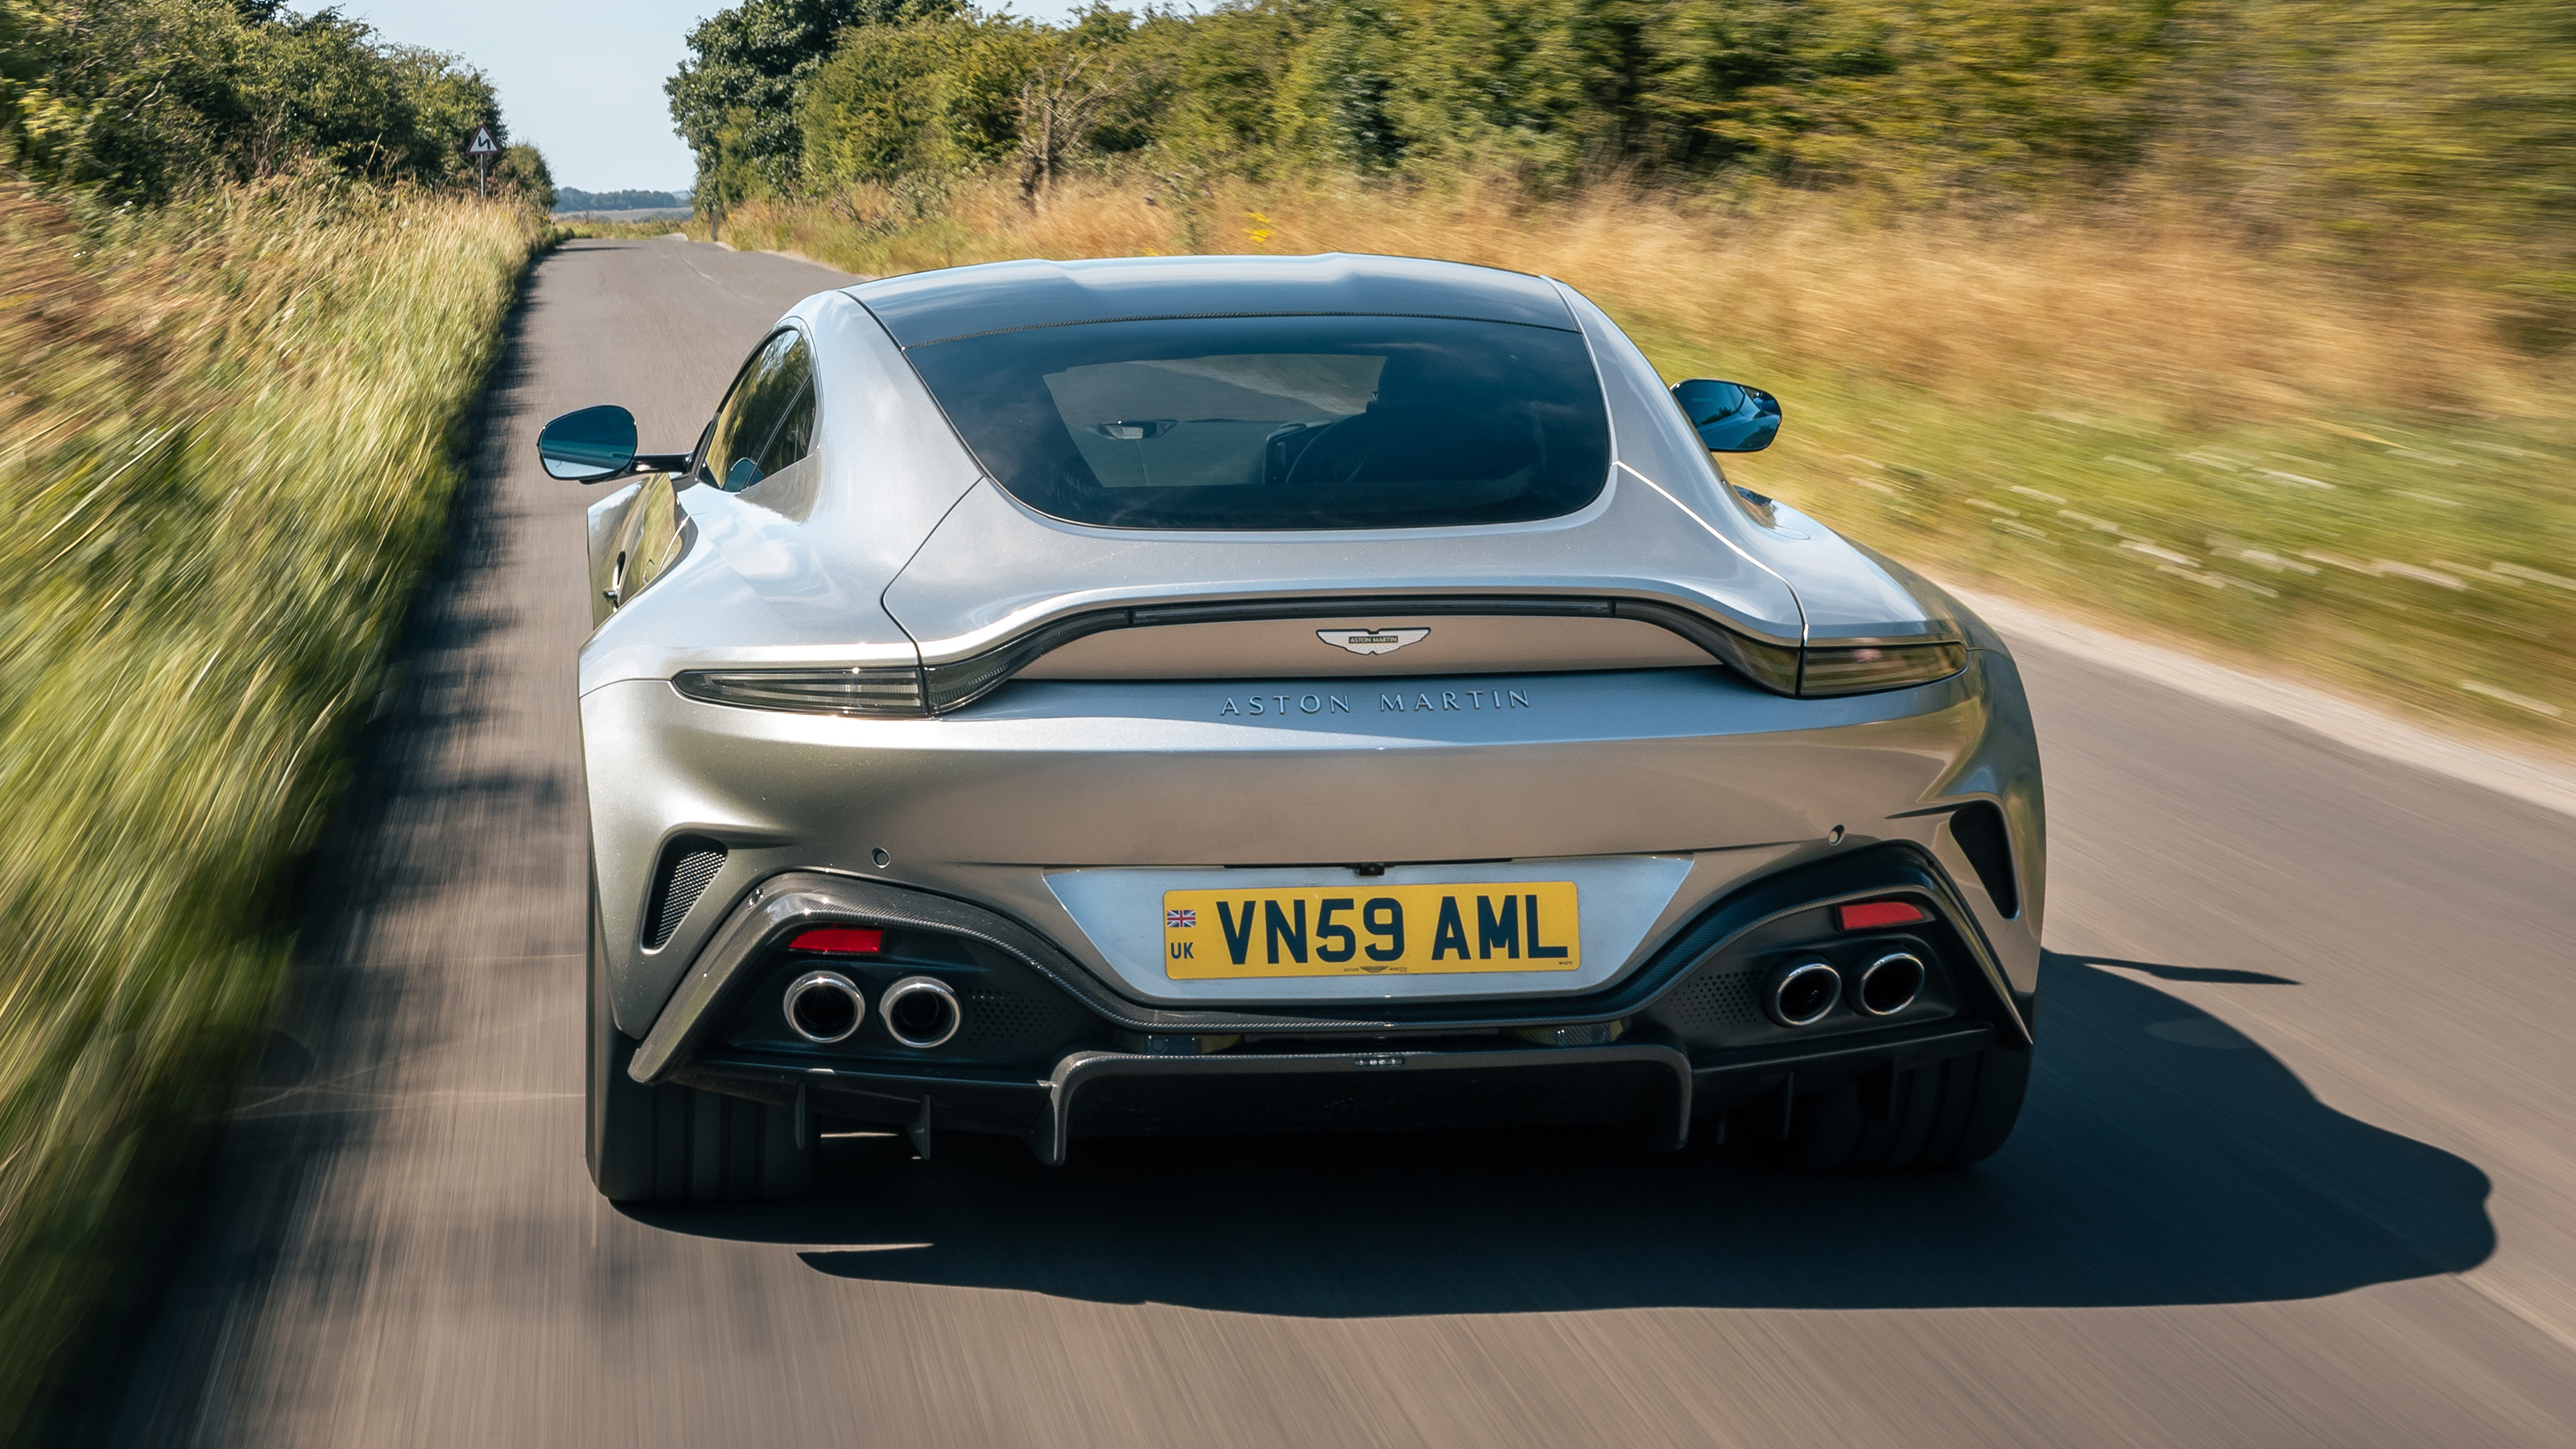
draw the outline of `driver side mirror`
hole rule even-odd
[[[649,455],[637,453],[637,426],[631,413],[623,407],[603,404],[558,416],[543,427],[537,441],[541,462],[549,477],[588,484],[636,472],[679,471],[689,463],[689,455]]]
[[[551,478],[588,483],[617,476],[631,469],[636,454],[637,430],[633,415],[621,406],[594,406],[558,416],[545,425],[538,436],[538,451],[545,470]]]
[[[1715,452],[1746,453],[1766,449],[1775,438],[1783,420],[1779,401],[1767,392],[1738,383],[1709,379],[1690,379],[1672,385],[1671,392],[1708,450]]]

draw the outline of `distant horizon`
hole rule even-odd
[[[690,190],[646,187],[599,189],[575,187],[559,183],[556,188],[559,200],[566,195],[577,195],[584,198],[599,199],[658,196],[671,198],[669,205],[690,205],[692,201]]]
[[[341,0],[334,8],[375,28],[381,40],[454,54],[494,84],[511,140],[535,144],[544,154],[557,186],[589,191],[650,190],[689,196],[695,182],[694,156],[675,132],[661,84],[688,58],[686,35],[704,18],[741,0],[408,0]],[[1079,8],[1072,0],[1010,0],[1003,8],[1026,18],[1061,24]],[[614,186],[584,185],[598,176],[614,178]]]

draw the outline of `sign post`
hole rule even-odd
[[[478,174],[478,199],[488,199],[488,182],[486,168],[489,159],[499,151],[488,125],[478,126],[467,149],[467,153],[476,159]]]

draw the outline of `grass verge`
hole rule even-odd
[[[1962,581],[2294,672],[2424,716],[2563,752],[2576,749],[2576,445],[2565,366],[2508,348],[2495,304],[2471,292],[2389,295],[2314,269],[2278,264],[2196,227],[2187,208],[2142,206],[2116,217],[1874,218],[1832,198],[1780,198],[1748,212],[1610,185],[1547,201],[1500,183],[1403,190],[1308,178],[1219,182],[1189,193],[1102,181],[1064,186],[1034,212],[1001,183],[962,183],[943,192],[857,190],[810,207],[749,206],[726,220],[725,239],[875,275],[1010,257],[1348,250],[1442,257],[1557,275],[1604,303],[1669,376],[1730,376],[1781,392],[1791,422],[1773,451],[1729,462],[1730,475],[1877,546]]]
[[[33,1432],[41,1392],[193,1144],[207,1138],[284,975],[284,885],[332,801],[351,728],[366,715],[405,602],[436,548],[455,482],[454,443],[542,224],[522,210],[300,182],[229,192],[189,205],[82,225],[27,190],[0,190],[0,480],[17,522],[0,534],[0,855],[0,1283],[0,1423]]]

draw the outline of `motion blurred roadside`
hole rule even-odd
[[[392,636],[444,534],[454,431],[475,394],[525,262],[546,237],[544,159],[524,144],[502,154],[495,202],[478,205],[466,138],[487,121],[507,141],[490,86],[455,59],[388,44],[354,21],[226,0],[68,0],[0,7],[0,487],[14,522],[0,537],[0,1066],[0,1436],[42,1437],[37,1404],[101,1309],[143,1288],[286,975],[292,883],[344,780],[346,751],[386,688]]]

